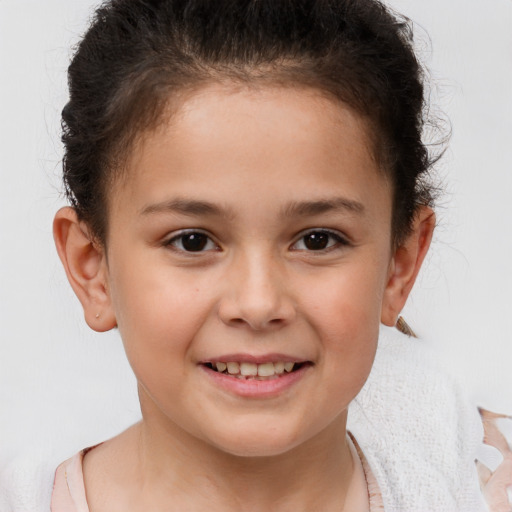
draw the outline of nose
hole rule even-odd
[[[254,254],[252,255],[245,255],[233,262],[226,277],[224,292],[219,305],[218,314],[223,323],[230,326],[246,327],[258,331],[277,329],[288,324],[295,318],[296,308],[289,290],[289,280],[283,267],[272,255]]]

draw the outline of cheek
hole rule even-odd
[[[386,272],[383,263],[379,267],[366,265],[362,261],[360,265],[353,265],[328,270],[328,274],[318,278],[313,278],[301,283],[300,287],[308,292],[302,294],[302,308],[305,315],[309,317],[311,322],[328,334],[330,338],[345,334],[354,337],[365,336],[370,332],[377,333],[380,320]]]
[[[191,371],[194,365],[189,364],[193,359],[194,340],[203,323],[208,310],[207,298],[198,291],[196,287],[189,287],[171,280],[168,284],[157,279],[150,279],[147,275],[145,279],[137,278],[137,285],[133,289],[117,290],[124,300],[117,304],[121,317],[119,328],[127,358],[139,384],[146,391],[139,395],[142,408],[146,411],[157,403],[158,411],[169,411],[169,396],[178,396],[183,393]]]
[[[120,333],[130,362],[135,363],[140,367],[153,364],[157,368],[162,361],[167,366],[177,360],[176,355],[180,354],[181,361],[187,357],[189,348],[195,335],[200,328],[210,308],[210,298],[200,291],[203,289],[197,279],[193,280],[182,274],[170,271],[169,266],[148,264],[138,265],[135,257],[130,264],[117,269],[112,275],[112,291],[113,303]]]
[[[336,269],[328,279],[322,279],[322,284],[308,283],[305,287],[309,292],[303,303],[303,309],[310,325],[315,329],[322,344],[323,364],[327,372],[334,376],[332,381],[338,389],[332,389],[336,394],[339,389],[344,389],[350,394],[356,394],[364,383],[371,369],[378,340],[384,283],[384,268],[363,266],[352,266],[350,270]]]

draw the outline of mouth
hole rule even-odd
[[[298,371],[303,368],[313,363],[306,361],[300,362],[288,361],[268,362],[258,363],[235,361],[217,361],[215,362],[209,362],[201,363],[208,369],[218,373],[242,380],[274,380]]]

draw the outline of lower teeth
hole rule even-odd
[[[279,377],[278,375],[269,376],[265,377],[257,376],[246,376],[239,374],[234,375],[227,373],[225,374],[243,380],[260,380],[258,381],[266,380],[270,380],[275,379]]]

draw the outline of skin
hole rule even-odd
[[[87,228],[69,207],[58,212],[54,226],[56,244],[69,279],[84,308],[86,322],[98,332],[118,326],[128,358],[138,381],[143,422],[88,453],[84,460],[84,476],[91,512],[106,510],[251,510],[341,510],[366,510],[365,488],[352,478],[353,466],[345,435],[347,407],[366,381],[374,359],[380,322],[393,325],[408,296],[429,245],[435,220],[430,208],[420,208],[410,238],[399,248],[391,247],[391,187],[375,161],[365,121],[347,107],[310,90],[278,87],[259,89],[212,85],[192,95],[166,123],[144,137],[129,159],[126,178],[118,182],[110,199],[107,249],[95,243]],[[278,353],[308,364],[298,381],[275,395],[263,397],[242,396],[220,387],[201,363],[235,353],[257,356]],[[209,237],[203,252],[184,251],[183,229],[199,231]],[[309,250],[309,235],[329,230],[325,249]]]

